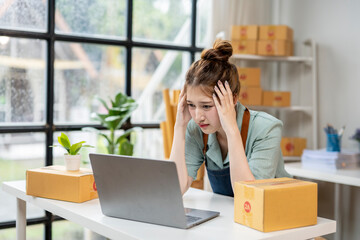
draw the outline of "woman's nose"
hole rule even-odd
[[[196,116],[196,120],[199,121],[205,120],[205,117],[202,110],[198,108],[197,108],[195,112]]]

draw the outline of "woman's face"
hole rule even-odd
[[[188,108],[192,118],[199,126],[204,133],[209,134],[217,132],[221,127],[219,116],[214,102],[212,98],[206,95],[200,87],[193,86],[187,86],[187,100]]]

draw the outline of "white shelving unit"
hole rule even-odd
[[[239,62],[246,61],[269,62],[278,63],[285,62],[309,66],[311,73],[311,104],[301,105],[294,105],[287,107],[278,107],[256,106],[248,106],[254,110],[264,111],[275,110],[279,112],[284,111],[297,112],[301,112],[310,116],[311,118],[312,130],[311,139],[312,137],[312,142],[311,146],[306,146],[316,150],[318,147],[318,104],[317,97],[318,93],[317,64],[317,46],[315,42],[311,40],[308,40],[303,43],[304,50],[311,51],[305,55],[309,56],[291,56],[287,57],[265,56],[254,55],[236,54],[232,55],[232,60],[234,64],[239,65]],[[284,161],[299,161],[301,157],[284,157]],[[308,139],[311,136],[300,136]],[[295,89],[289,89],[287,90],[293,92]],[[269,89],[275,91],[279,89]],[[284,127],[286,127],[286,122],[284,122]],[[301,69],[304,71],[305,67]],[[310,89],[306,89],[307,92]]]

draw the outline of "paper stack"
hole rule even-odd
[[[333,170],[340,169],[352,169],[360,167],[360,153],[356,152],[347,151],[337,152],[330,152],[325,149],[318,150],[314,150],[304,149],[301,159],[302,161],[302,165],[306,167],[313,168]]]

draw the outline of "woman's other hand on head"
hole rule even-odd
[[[233,130],[238,129],[236,120],[236,116],[235,105],[233,95],[229,85],[227,81],[226,80],[224,85],[220,80],[219,80],[217,84],[214,88],[216,95],[214,92],[213,97],[213,99],[218,112],[221,124],[225,132],[225,133],[229,133]]]

